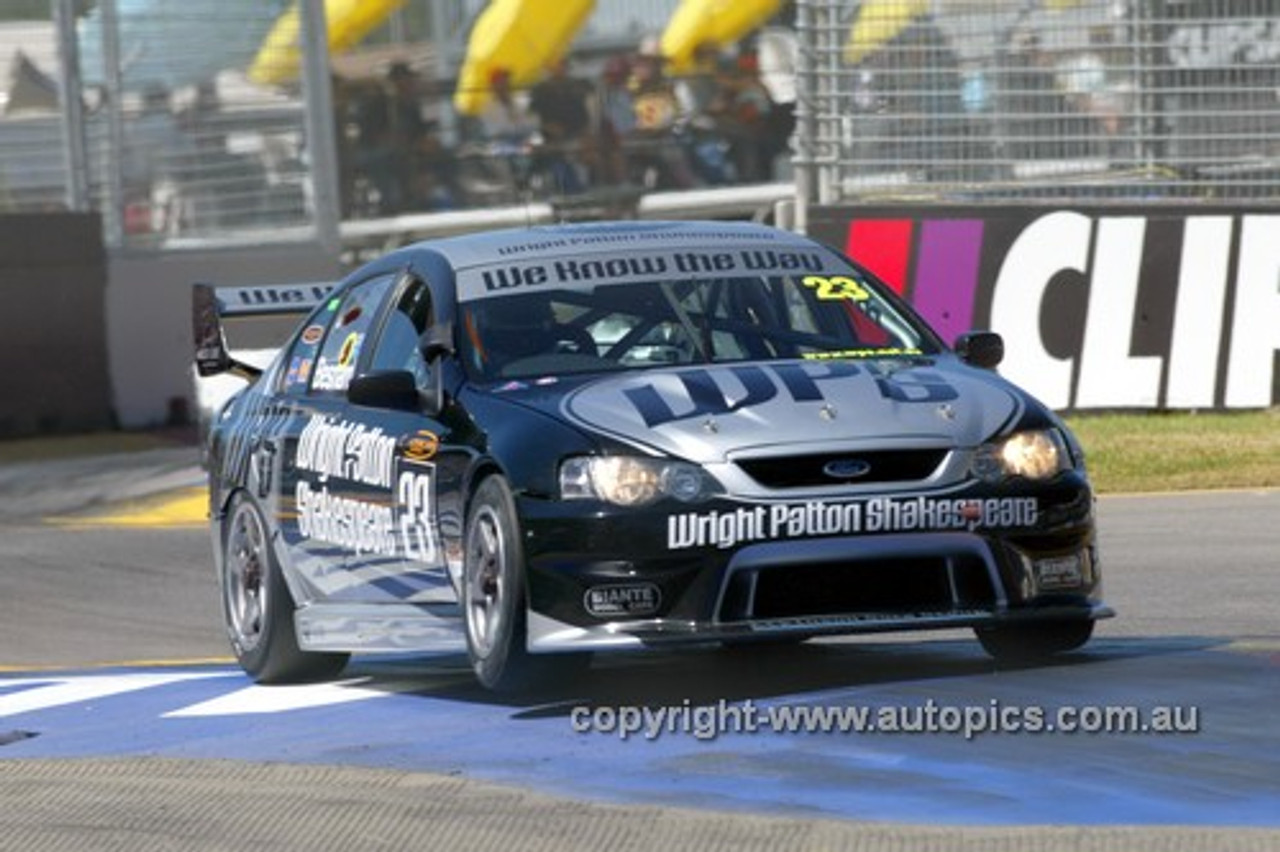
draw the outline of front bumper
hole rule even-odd
[[[1035,522],[1003,528],[937,529],[800,537],[774,541],[764,534],[739,536],[729,545],[722,539],[701,547],[670,547],[669,513],[625,513],[600,508],[592,515],[575,514],[563,503],[527,500],[522,504],[529,583],[528,648],[533,652],[622,649],[671,644],[990,626],[1022,620],[1092,620],[1113,615],[1103,602],[1093,520],[1092,494],[1082,477],[1070,477],[1035,494]],[[706,511],[745,518],[750,510],[727,500]],[[947,500],[996,500],[988,494],[973,494]]]
[[[800,617],[737,623],[703,624],[662,619],[607,623],[585,628],[562,623],[534,612],[529,613],[529,651],[539,653],[621,650],[729,641],[738,642],[790,637],[804,638],[889,632],[983,627],[1033,621],[1094,620],[1114,617],[1114,611],[1101,602],[1079,606],[1060,605],[1000,612],[977,611],[899,615],[865,613],[860,615]]]

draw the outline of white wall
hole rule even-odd
[[[191,283],[202,281],[218,284],[278,284],[330,280],[336,281],[344,272],[336,256],[328,255],[314,243],[278,246],[161,253],[120,254],[109,258],[106,294],[107,349],[114,404],[121,427],[134,428],[164,423],[168,419],[173,398],[185,399],[190,417],[196,414],[191,369],[193,351],[191,312]]]

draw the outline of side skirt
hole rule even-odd
[[[364,604],[340,603],[306,605],[295,612],[295,625],[300,649],[305,651],[326,652],[466,652],[465,633],[459,607],[455,604]]]

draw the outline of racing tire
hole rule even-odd
[[[1012,624],[976,628],[975,632],[985,651],[998,661],[1027,662],[1042,660],[1053,655],[1077,649],[1088,642],[1094,630],[1095,621],[1081,619],[1019,624]]]
[[[531,655],[527,649],[527,588],[519,522],[511,489],[503,478],[495,474],[484,479],[476,490],[466,517],[462,605],[469,661],[480,684],[496,693],[516,693],[560,685],[588,666],[590,654]]]
[[[240,665],[257,683],[268,684],[304,682],[327,679],[337,675],[347,663],[349,654],[305,652],[299,648],[294,623],[295,602],[284,579],[268,533],[269,528],[259,506],[241,491],[230,502],[223,526],[223,549],[219,574],[224,622],[233,651]]]

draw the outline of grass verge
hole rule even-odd
[[[1260,411],[1213,413],[1157,413],[1076,415],[1066,418],[1085,448],[1090,477],[1099,493],[1169,491],[1199,489],[1263,488],[1280,486],[1280,408]]]
[[[1085,447],[1092,480],[1100,493],[1280,487],[1280,407],[1267,410],[1242,412],[1090,414],[1074,415],[1066,419]],[[183,432],[117,432],[89,435],[0,441],[0,463],[131,452],[192,443],[194,437]]]

